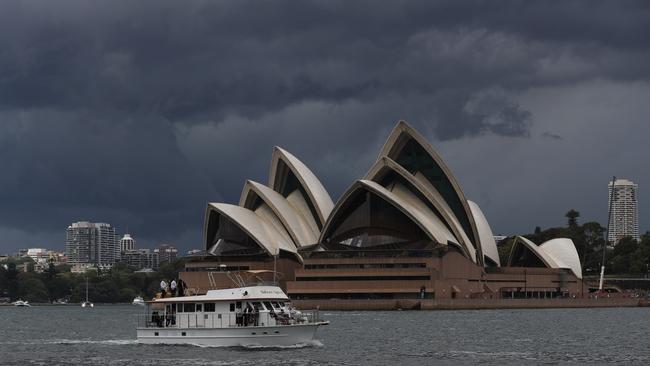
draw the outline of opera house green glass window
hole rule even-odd
[[[440,166],[433,160],[429,154],[418,142],[413,139],[409,139],[397,153],[391,152],[391,155],[395,154],[394,160],[414,175],[420,173],[431,183],[444,199],[458,219],[466,233],[472,235],[471,225],[463,207],[461,200],[448,177]]]
[[[512,259],[509,266],[516,267],[547,267],[541,259],[534,253],[523,245],[519,245],[514,248],[512,255]]]
[[[265,251],[245,232],[238,226],[228,219],[228,218],[213,211],[209,216],[209,220],[207,237],[209,240],[208,252],[213,255],[218,256],[245,256],[264,255]]]
[[[428,242],[426,234],[409,218],[396,208],[378,196],[368,191],[360,190],[347,200],[347,205],[340,210],[335,220],[330,227],[332,228],[330,233],[326,238],[327,243],[362,249],[403,249],[415,243]]]

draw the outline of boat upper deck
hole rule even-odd
[[[215,290],[210,290],[204,295],[199,295],[176,297],[157,298],[148,303],[171,303],[194,302],[208,302],[231,301],[271,300],[289,301],[287,296],[278,286],[250,286],[246,287]]]

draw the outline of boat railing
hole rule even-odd
[[[230,312],[224,313],[211,312],[193,313],[159,314],[155,313],[137,316],[137,328],[228,328],[251,327],[282,326],[306,324],[310,324],[320,322],[319,314],[319,310],[306,310],[304,311],[297,311],[290,313],[275,312],[241,313]]]

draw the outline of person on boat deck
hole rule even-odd
[[[285,312],[284,309],[280,309],[280,311],[276,316],[277,321],[281,324],[288,324],[288,316]]]
[[[244,322],[244,326],[248,326],[249,324],[253,323],[253,314],[254,308],[249,304],[247,304],[245,309],[244,310],[244,319],[243,317]]]
[[[236,325],[238,326],[242,326],[243,324],[243,318],[244,316],[241,310],[241,308],[237,308],[235,317],[236,319]]]
[[[178,296],[184,296],[185,294],[186,285],[182,279],[179,279],[177,283],[177,288]]]
[[[158,311],[154,311],[152,314],[152,322],[155,323],[158,327],[162,327],[163,323],[163,316],[158,313]]]
[[[167,282],[163,279],[162,281],[161,279],[160,286],[162,298],[166,297],[167,287],[168,287]]]
[[[177,284],[175,280],[172,280],[170,286],[172,298],[176,296],[177,288]]]
[[[255,307],[253,307],[252,314],[251,313],[252,318],[252,322],[254,326],[258,326],[259,313],[257,308]]]

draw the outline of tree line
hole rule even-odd
[[[570,238],[574,243],[580,259],[585,276],[599,275],[602,259],[603,246],[607,244],[606,237],[606,228],[594,221],[579,224],[578,219],[580,215],[578,211],[571,209],[565,216],[567,220],[567,226],[550,228],[543,230],[538,226],[532,234],[522,235],[538,245],[555,238]],[[623,238],[616,243],[609,243],[606,248],[605,260],[606,274],[628,277],[646,277],[650,270],[650,232],[646,232],[638,242],[630,237]],[[509,237],[498,247],[501,263],[506,264],[515,237]]]
[[[173,262],[161,264],[159,272],[138,273],[124,264],[117,264],[110,270],[89,270],[84,273],[72,273],[69,266],[65,265],[56,266],[50,263],[47,269],[41,273],[33,272],[33,265],[27,265],[31,270],[24,272],[17,270],[18,265],[32,259],[13,259],[0,264],[0,296],[13,301],[20,299],[36,303],[45,303],[63,300],[75,303],[85,301],[86,279],[88,283],[88,292],[90,301],[98,303],[111,303],[130,302],[137,296],[152,298],[159,289],[160,280],[164,279],[168,282],[178,277],[178,272],[184,269],[184,259],[179,259]]]

